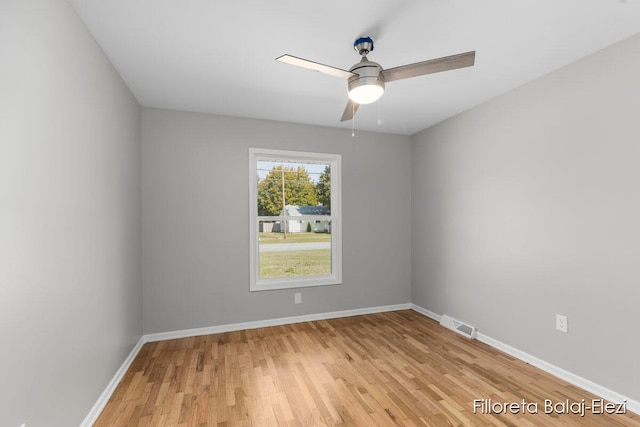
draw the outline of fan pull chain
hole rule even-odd
[[[352,103],[352,138],[355,137],[355,105],[356,104]]]

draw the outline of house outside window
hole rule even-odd
[[[250,189],[249,193],[250,213],[250,290],[254,291],[340,284],[342,280],[341,233],[341,155],[317,153],[250,148],[249,152],[250,164]]]

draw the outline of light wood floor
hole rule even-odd
[[[544,401],[549,398],[553,403],[590,401],[597,397],[477,341],[467,339],[441,327],[435,321],[409,310],[218,334],[145,344],[94,426],[321,426],[325,425],[382,426],[469,426],[473,425],[520,426],[640,426],[640,416],[629,412],[625,415],[602,415],[544,414]],[[492,399],[493,403],[538,404],[538,414],[483,414],[480,406],[474,414],[474,399]]]

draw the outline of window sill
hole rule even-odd
[[[321,286],[338,285],[342,283],[342,279],[334,276],[307,276],[303,278],[298,277],[269,279],[264,279],[251,284],[250,289],[251,292],[258,291],[285,289],[289,289]]]

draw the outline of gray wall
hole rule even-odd
[[[0,11],[0,425],[9,427],[28,426],[79,426],[142,333],[140,149],[140,107],[65,0],[3,0]]]
[[[144,333],[153,333],[339,310],[361,308],[410,302],[410,137],[357,131],[355,138],[346,130],[219,116],[151,109],[142,109],[143,182],[143,225]],[[248,147],[261,147],[342,154],[343,172],[343,285],[302,289],[302,304],[294,305],[293,290],[249,292]]]
[[[625,395],[640,401],[640,342],[638,338],[640,286],[640,54],[640,36],[633,37],[413,136],[412,155],[413,242],[412,247],[412,302],[440,314],[449,314],[478,326],[478,331]],[[569,334],[563,334],[554,330],[556,312],[569,316]]]

